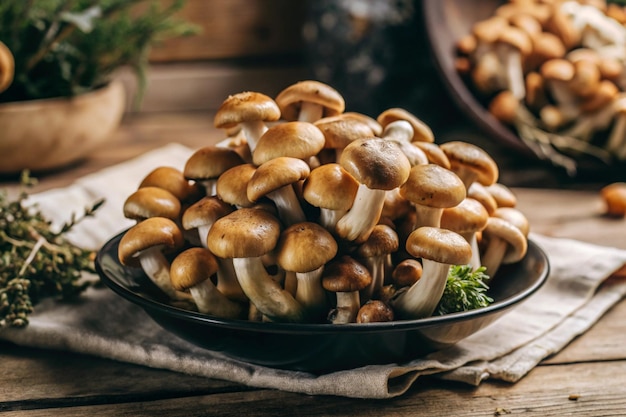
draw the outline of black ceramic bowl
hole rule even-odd
[[[500,269],[489,292],[496,302],[487,307],[470,311],[421,319],[381,323],[336,325],[322,324],[266,323],[222,319],[168,305],[161,293],[139,268],[128,268],[119,263],[117,253],[121,233],[105,244],[96,257],[96,268],[103,282],[119,295],[143,308],[164,329],[196,345],[246,362],[269,367],[320,373],[369,365],[403,362],[436,350],[450,346],[490,324],[540,288],[548,276],[549,264],[546,255],[534,242],[530,241],[527,256],[515,265],[504,265]]]
[[[536,154],[526,145],[515,131],[498,120],[487,110],[487,104],[470,87],[455,68],[456,46],[457,41],[470,32],[474,24],[493,15],[498,6],[506,2],[505,0],[444,0],[430,1],[421,1],[425,29],[434,65],[450,96],[460,110],[496,143],[502,144],[524,156],[536,158]],[[599,159],[581,154],[577,155],[567,155],[576,159],[578,177],[582,179],[589,177],[606,180],[616,180],[623,177],[625,167],[623,163],[603,161]]]

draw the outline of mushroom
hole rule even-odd
[[[489,214],[483,205],[473,198],[466,198],[456,206],[444,209],[441,216],[441,227],[458,233],[465,238],[470,245],[472,250],[472,256],[470,264],[474,270],[481,266],[481,261],[477,238],[477,234],[485,228],[489,217]]]
[[[570,88],[569,84],[574,77],[575,72],[575,68],[572,62],[567,59],[558,58],[560,59],[551,59],[546,61],[540,66],[539,71],[544,80],[544,84],[547,91],[562,114],[565,123],[577,117],[580,113],[578,105],[579,99]]]
[[[441,215],[444,208],[457,206],[466,196],[466,189],[460,178],[452,171],[435,164],[413,166],[406,181],[400,187],[400,195],[408,200],[413,204],[416,215],[416,222],[413,227],[428,226],[439,227]]]
[[[530,228],[530,224],[528,220],[524,214],[518,209],[514,207],[500,207],[493,213],[492,217],[496,217],[501,218],[509,222],[519,229],[526,238],[529,234]]]
[[[249,200],[255,202],[265,197],[271,200],[275,203],[279,218],[286,226],[305,221],[306,217],[293,186],[296,183],[307,178],[310,172],[308,164],[300,159],[288,157],[277,157],[266,162],[259,166],[250,179],[247,185],[247,196]]]
[[[328,319],[331,323],[336,324],[354,323],[361,305],[359,292],[370,285],[372,278],[370,273],[366,267],[348,255],[343,255],[328,263],[324,270],[322,278],[322,284],[325,290],[335,294],[336,299],[335,308],[330,311]]]
[[[389,305],[380,300],[370,300],[363,304],[357,313],[356,322],[361,323],[390,322],[394,320],[394,313]]]
[[[276,121],[280,119],[281,115],[280,109],[275,101],[269,97],[261,93],[255,92],[242,92],[228,97],[220,106],[215,115],[214,120],[214,127],[222,129],[227,129],[240,125],[245,136],[250,152],[254,152],[257,142],[262,135],[268,128],[266,123]]]
[[[487,187],[475,181],[470,187],[467,192],[467,196],[480,202],[487,211],[490,217],[498,207],[498,203],[493,194],[490,193],[487,189]]]
[[[311,123],[294,121],[277,124],[271,127],[261,136],[253,153],[253,163],[258,166],[272,159],[284,156],[301,159],[310,164],[310,160],[316,156],[322,149],[325,143],[325,137],[318,127]]]
[[[174,195],[165,189],[157,187],[150,186],[138,189],[128,196],[123,205],[123,213],[125,217],[139,222],[151,217],[164,217],[176,221],[179,219],[181,211],[181,203]]]
[[[397,288],[409,287],[416,283],[421,277],[423,273],[423,268],[421,262],[413,258],[408,258],[399,262],[394,268],[391,275],[391,283]]]
[[[302,306],[310,321],[318,321],[327,310],[327,304],[326,295],[321,280],[325,264],[337,255],[338,247],[336,241],[328,231],[317,223],[309,222],[302,222],[291,225],[282,231],[276,248],[277,265],[284,270],[295,273],[297,284],[295,298]]]
[[[223,173],[218,179],[216,183],[216,194],[221,200],[238,208],[247,207],[252,207],[255,203],[249,200],[247,193],[248,183],[256,171],[256,168],[253,164],[249,163],[232,167]]]
[[[487,192],[493,197],[496,202],[497,207],[515,207],[517,204],[517,198],[514,192],[510,188],[505,185],[497,182],[488,186],[484,187]]]
[[[222,173],[231,168],[245,163],[244,159],[234,149],[230,148],[215,146],[205,146],[195,151],[187,160],[184,167],[183,172],[184,177],[201,185],[205,190],[205,194],[209,196],[215,195],[216,191],[216,184],[217,180]]]
[[[507,88],[517,100],[522,100],[525,95],[525,88],[523,66],[523,62],[533,49],[529,35],[522,30],[513,26],[507,26],[502,29],[496,41],[495,48],[505,72],[507,81]]]
[[[512,223],[499,217],[492,216],[488,219],[487,224],[482,232],[482,238],[481,245],[484,249],[482,250],[481,259],[486,273],[490,277],[488,281],[491,282],[502,264],[507,264],[520,261],[525,255],[527,251],[527,239],[521,230]]]
[[[622,217],[626,216],[626,183],[622,182],[616,182],[607,185],[602,188],[600,192],[601,198],[605,205],[606,214],[611,217]]]
[[[626,96],[621,96],[614,102],[614,108],[615,114],[612,127],[605,145],[606,150],[620,159],[626,159]]]
[[[172,300],[191,300],[189,294],[174,290],[170,280],[170,263],[165,255],[165,251],[172,252],[181,249],[184,244],[184,238],[178,225],[169,219],[161,217],[151,217],[129,228],[121,238],[118,249],[118,256],[121,264],[133,267],[141,267],[148,278]]]
[[[545,85],[543,77],[537,71],[531,71],[526,74],[525,79],[526,96],[525,97],[524,102],[529,109],[535,112],[537,112],[549,103],[548,97],[547,97]]]
[[[310,80],[304,80],[291,85],[284,89],[276,96],[275,100],[279,107],[282,114],[282,118],[288,121],[292,121],[296,120],[308,122],[314,122],[324,117],[333,116],[343,113],[345,109],[345,103],[343,98],[339,92],[327,84],[318,81]]]
[[[468,142],[458,141],[452,141],[441,144],[440,146],[450,161],[452,171],[458,175],[465,185],[466,189],[469,188],[472,183],[476,181],[486,186],[490,185],[497,181],[499,173],[498,166],[489,154],[478,146]]]
[[[375,132],[371,127],[369,123],[365,123],[360,119],[342,114],[337,116],[321,118],[314,123],[322,132],[325,138],[324,149],[328,150],[334,153],[333,162],[338,162],[345,147],[353,141],[358,139],[367,138],[374,136]]]
[[[430,127],[415,115],[403,108],[389,108],[378,115],[377,120],[380,125],[384,128],[395,121],[403,120],[409,123],[412,129],[412,136],[409,142],[421,142],[434,143],[434,135]]]
[[[208,249],[217,256],[223,258],[232,258],[238,280],[244,292],[250,301],[262,313],[269,319],[274,321],[303,322],[306,316],[303,306],[288,292],[283,289],[266,270],[261,257],[275,249],[281,232],[279,220],[269,212],[253,208],[241,208],[217,220],[212,227],[208,236]]]
[[[374,136],[379,136],[382,132],[382,127],[379,122],[375,119],[369,116],[362,113],[351,111],[346,111],[339,116],[351,119],[355,119],[367,125],[372,131]]]
[[[390,301],[391,306],[400,319],[417,319],[431,316],[440,300],[445,288],[449,270],[451,265],[465,265],[470,262],[472,254],[470,244],[458,233],[445,229],[425,226],[417,229],[410,234],[406,242],[406,249],[413,256],[422,260],[423,270],[421,278],[408,288],[398,291]]]
[[[0,41],[0,92],[4,91],[9,87],[13,80],[14,76],[15,63],[13,55],[9,48],[4,43]]]
[[[302,195],[305,201],[314,206],[319,208],[320,212],[318,221],[324,227],[332,233],[334,233],[336,225],[339,219],[351,208],[359,186],[358,182],[344,169],[337,163],[328,163],[320,166],[312,170],[309,175],[304,181]]]
[[[196,183],[191,183],[188,179],[184,177],[183,172],[174,167],[166,166],[159,166],[148,173],[142,180],[138,188],[152,186],[162,188],[167,190],[179,199],[183,204],[195,201],[203,195],[202,190]]]
[[[436,164],[442,166],[443,168],[450,169],[450,163],[448,158],[444,152],[441,149],[438,144],[429,142],[416,141],[412,142],[412,143],[423,151],[427,158],[429,163]]]
[[[362,303],[371,299],[377,297],[385,281],[385,272],[389,263],[390,265],[391,254],[397,251],[399,247],[399,239],[397,234],[393,228],[384,224],[377,224],[373,229],[367,240],[358,246],[356,250],[357,258],[369,271],[372,277],[372,283],[361,291],[360,298]]]
[[[402,185],[408,177],[411,168],[408,160],[399,147],[394,142],[378,138],[360,139],[353,142],[344,149],[340,162],[341,166],[359,182],[359,187],[352,207],[337,223],[336,232],[341,238],[359,243],[366,240],[380,217],[385,199],[386,192]]]
[[[210,278],[217,272],[218,266],[216,258],[208,249],[201,247],[192,247],[181,252],[173,259],[170,269],[170,277],[172,285],[177,291],[189,291],[200,313],[209,314],[219,317],[236,319],[244,317],[248,310],[246,305],[232,300],[219,291]]]

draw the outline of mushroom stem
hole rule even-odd
[[[144,272],[156,286],[162,290],[171,300],[179,300],[190,301],[191,297],[189,294],[175,290],[171,284],[170,277],[170,264],[159,246],[154,246],[141,252],[139,259],[140,264]]]
[[[440,227],[441,216],[443,212],[443,208],[434,207],[430,207],[422,204],[413,204],[415,209],[416,213],[415,223],[413,227],[413,230],[423,226]]]
[[[460,234],[467,240],[471,247],[472,253],[472,257],[470,261],[470,264],[474,270],[482,266],[482,262],[479,249],[477,236],[477,232],[471,232],[465,233],[461,232]]]
[[[275,281],[267,272],[260,257],[251,257],[249,258],[233,258],[233,263],[237,276],[237,278],[245,294],[258,309],[260,311],[271,320],[276,321],[303,322],[305,316],[303,306],[297,301]]]
[[[199,312],[207,314],[213,314],[220,317],[227,318],[241,318],[243,313],[248,310],[245,305],[231,300],[218,290],[211,281],[208,279],[189,288],[189,291],[194,300]]]
[[[339,236],[350,241],[354,241],[361,242],[365,241],[378,221],[384,205],[386,190],[378,189],[369,189],[365,184],[360,184],[356,194],[354,202],[351,208],[337,223],[336,231]]]
[[[289,184],[267,194],[267,197],[275,203],[279,218],[283,221],[284,225],[287,227],[293,224],[306,221],[306,218],[292,184]]]
[[[356,319],[360,306],[360,297],[358,291],[354,291],[350,292],[336,292],[336,308],[331,311],[330,318],[331,323],[336,324],[356,323]]]
[[[405,319],[417,319],[431,316],[435,310],[440,300],[445,288],[450,265],[423,258],[422,263],[423,268],[422,277],[405,291],[398,292],[391,300],[391,304],[398,316]]]
[[[492,236],[486,249],[485,249],[481,258],[483,266],[485,266],[487,274],[491,277],[495,276],[501,264],[509,244],[503,239],[496,236]]]
[[[320,208],[320,213],[318,221],[323,227],[330,231],[334,231],[339,220],[346,214],[348,210],[336,210],[324,208]]]
[[[316,320],[326,309],[326,294],[321,282],[321,277],[324,267],[322,266],[313,271],[307,272],[296,272],[297,286],[295,296],[296,301],[300,302],[309,317]]]
[[[242,130],[246,138],[247,142],[250,152],[254,152],[259,139],[268,129],[268,128],[264,122],[260,120],[242,122]]]
[[[378,255],[379,256],[366,257],[361,260],[363,264],[369,271],[372,277],[372,282],[365,289],[360,291],[360,300],[363,304],[377,295],[380,291],[385,281],[386,261],[388,258],[388,254]]]
[[[307,122],[312,123],[322,118],[323,116],[323,106],[315,103],[306,101],[302,101],[300,111],[298,117],[298,121]]]
[[[215,257],[217,258],[218,269],[216,273],[217,279],[217,289],[226,296],[231,299],[241,301],[247,301],[247,297],[243,291],[239,282],[237,279],[236,273],[231,259]]]

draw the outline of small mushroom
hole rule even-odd
[[[162,188],[149,186],[150,187],[143,187],[138,189],[128,196],[123,205],[123,213],[125,217],[139,222],[151,217],[164,217],[176,221],[180,218],[181,210],[181,204],[179,199],[167,190]]]
[[[507,90],[511,91],[514,97],[519,100],[523,99],[525,95],[525,89],[523,63],[532,50],[532,46],[530,38],[528,34],[522,30],[513,26],[507,26],[501,30],[495,45],[496,51],[505,71],[507,80]]]
[[[422,277],[423,269],[421,262],[413,258],[407,258],[398,263],[392,271],[391,282],[397,288],[409,287],[416,283]]]
[[[318,120],[314,123],[322,132],[325,138],[324,149],[334,153],[334,158],[330,161],[335,162],[339,161],[344,148],[353,141],[358,139],[367,138],[374,136],[375,132],[369,124],[364,122],[358,118],[348,116],[342,114],[337,116],[327,117]]]
[[[276,206],[280,220],[287,226],[297,223],[305,221],[306,217],[294,188],[294,184],[306,179],[310,172],[310,168],[308,164],[300,159],[288,157],[279,157],[269,160],[258,167],[248,182],[247,187],[247,196],[249,200],[254,202],[259,201],[262,197],[266,197],[274,202]]]
[[[313,169],[304,181],[302,194],[304,199],[313,206],[318,207],[320,211],[319,220],[320,224],[332,233],[334,233],[337,222],[351,208],[359,186],[358,182],[344,169],[337,163],[327,163]]]
[[[291,122],[280,123],[272,126],[261,136],[253,153],[253,163],[258,166],[272,159],[284,156],[301,159],[308,162],[320,152],[324,146],[325,142],[325,138],[322,132],[316,125],[306,122],[293,121]]]
[[[423,151],[427,158],[429,163],[430,163],[442,166],[443,168],[450,169],[450,163],[448,158],[444,152],[441,149],[439,145],[435,143],[418,141],[411,142]]]
[[[605,211],[608,216],[621,218],[626,216],[626,183],[622,182],[616,182],[605,186],[601,189],[600,194],[605,205]]]
[[[322,285],[328,292],[335,293],[336,301],[336,307],[330,311],[328,319],[331,323],[336,324],[354,323],[361,305],[359,292],[370,285],[372,278],[370,273],[366,267],[348,255],[343,255],[328,263],[324,270],[322,278]]]
[[[231,300],[218,290],[211,280],[212,275],[217,272],[218,266],[216,258],[208,249],[200,247],[193,247],[183,251],[173,259],[170,269],[170,277],[172,285],[177,291],[189,291],[199,312],[225,318],[243,318],[248,309],[244,304]]]
[[[527,251],[527,239],[523,232],[512,223],[499,217],[492,216],[488,219],[487,224],[482,232],[482,241],[486,241],[486,245],[482,244],[484,248],[482,251],[481,259],[486,273],[490,277],[489,281],[493,280],[499,268],[503,264],[508,264],[520,261],[525,255]]]
[[[413,166],[406,181],[400,187],[400,195],[408,200],[413,204],[416,215],[416,221],[414,228],[422,226],[428,226],[439,227],[441,215],[444,208],[456,206],[466,197],[466,189],[461,179],[453,172],[438,165],[431,164]]]
[[[370,300],[363,304],[357,313],[356,322],[359,323],[390,322],[394,320],[394,313],[389,305],[380,300]]]
[[[321,315],[327,311],[326,295],[323,288],[321,279],[325,264],[337,255],[338,247],[336,241],[328,231],[317,223],[309,222],[301,222],[292,225],[283,230],[276,248],[277,263],[279,267],[286,271],[294,272],[297,283],[295,299],[301,303],[310,321],[319,321]]]
[[[465,185],[466,189],[469,188],[472,183],[476,181],[486,186],[490,185],[496,182],[498,178],[499,172],[497,164],[488,153],[478,146],[468,142],[458,141],[450,141],[440,145],[441,149],[445,152],[450,161],[452,171],[458,175]]]
[[[255,203],[248,198],[247,191],[248,183],[256,171],[256,167],[250,163],[235,166],[227,170],[217,179],[216,186],[216,194],[221,200],[238,208],[247,208],[252,207]]]
[[[164,252],[175,252],[183,247],[184,239],[181,230],[172,220],[161,217],[151,217],[135,225],[126,231],[120,241],[118,251],[119,260],[123,265],[135,267],[140,266],[148,278],[172,300],[190,300],[189,294],[174,290],[170,280],[170,263],[166,257]]]
[[[337,223],[336,232],[340,237],[349,241],[362,242],[366,240],[374,227],[378,222],[384,203],[386,191],[391,190],[402,185],[407,179],[411,168],[408,160],[397,145],[391,141],[378,138],[356,140],[345,148],[340,161],[341,166],[359,182],[359,187],[352,207]]]
[[[291,85],[284,89],[276,96],[275,100],[279,107],[282,114],[282,118],[288,121],[292,121],[297,120],[311,123],[324,117],[334,116],[342,113],[345,109],[345,103],[343,98],[339,92],[327,84],[318,81],[310,80],[304,80]]]
[[[380,125],[384,128],[395,121],[403,120],[409,123],[412,129],[412,136],[409,142],[421,142],[434,143],[434,135],[430,127],[424,122],[412,113],[402,108],[389,108],[378,115],[377,120]]]
[[[411,142],[413,138],[413,129],[410,123],[405,120],[396,120],[384,126],[384,129],[381,138],[393,141],[398,144],[398,145],[409,161],[411,166],[427,164],[428,163],[428,159],[425,153]]]
[[[148,173],[141,181],[138,188],[141,188],[150,186],[162,188],[167,190],[179,199],[183,204],[197,201],[203,194],[202,189],[196,184],[191,182],[184,176],[183,172],[176,168],[168,166],[159,166]]]
[[[241,155],[231,148],[215,146],[205,146],[195,151],[187,160],[184,167],[183,172],[184,177],[202,186],[205,190],[205,194],[209,196],[215,195],[216,191],[216,182],[220,175],[227,170],[237,165],[245,164],[245,162]]]
[[[465,265],[470,262],[472,254],[470,244],[458,233],[445,229],[433,227],[420,227],[410,234],[406,242],[406,249],[411,255],[422,260],[423,270],[421,278],[407,289],[398,291],[390,301],[391,306],[400,319],[417,319],[431,316],[440,300],[446,285],[449,270],[451,265]]]
[[[367,240],[358,246],[356,250],[358,260],[368,269],[372,277],[372,283],[361,292],[360,297],[361,303],[368,301],[379,293],[385,281],[385,274],[388,264],[390,264],[391,254],[397,251],[399,247],[399,239],[397,234],[393,228],[384,224],[379,224],[375,226]]]
[[[282,288],[267,271],[263,263],[262,257],[275,249],[281,232],[279,220],[273,215],[265,210],[250,208],[241,208],[217,220],[213,225],[208,236],[208,249],[217,256],[223,258],[232,258],[238,281],[246,295],[256,308],[271,320],[276,321],[301,322],[306,318],[303,306],[289,293]]]
[[[280,109],[275,101],[264,94],[256,92],[242,92],[230,96],[222,102],[214,117],[214,127],[222,129],[228,129],[240,125],[244,134],[251,153],[253,153],[259,139],[268,128],[266,123],[277,121],[281,118],[281,113]]]

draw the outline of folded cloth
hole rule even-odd
[[[574,338],[587,330],[626,293],[626,283],[622,281],[605,283],[607,277],[626,263],[626,251],[576,241],[531,234],[531,238],[547,253],[551,266],[550,276],[544,286],[529,299],[486,328],[451,347],[405,363],[369,366],[319,375],[293,371],[278,370],[237,361],[198,347],[172,336],[158,325],[140,308],[101,286],[90,287],[77,301],[62,303],[48,298],[37,305],[26,329],[0,328],[0,338],[24,346],[67,350],[142,365],[236,382],[250,386],[319,395],[333,395],[357,398],[388,398],[402,395],[422,375],[431,375],[475,385],[488,378],[514,382],[520,379],[543,359],[561,349]],[[68,221],[68,210],[78,212],[101,197],[107,202],[94,216],[78,224],[69,237],[75,244],[96,249],[112,236],[132,224],[122,213],[122,203],[150,170],[165,163],[182,169],[192,150],[173,144],[106,170],[85,177],[69,187],[33,195],[29,198],[57,225]]]

